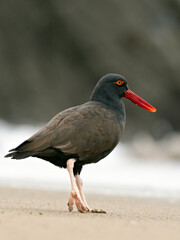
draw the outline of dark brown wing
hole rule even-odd
[[[121,134],[121,128],[115,113],[104,106],[103,104],[95,102],[89,102],[82,105],[77,109],[61,121],[59,125],[53,133],[52,135],[51,144],[54,148],[60,149],[63,153],[68,154],[78,154],[80,160],[91,157],[106,151],[114,148],[118,142]]]
[[[47,148],[51,147],[51,142],[53,133],[54,133],[63,119],[68,116],[75,111],[78,107],[79,106],[71,108],[70,108],[59,113],[52,118],[48,124],[47,124],[37,132],[24,142],[21,144],[16,148],[9,150],[12,151],[28,152],[32,151],[36,152],[41,151]]]
[[[48,148],[54,148],[62,151],[64,154],[71,155],[77,154],[79,157],[79,161],[113,149],[118,142],[121,134],[121,128],[119,123],[117,120],[116,113],[106,107],[102,104],[97,102],[88,102],[88,103],[72,108],[62,112],[57,115],[43,128],[26,141],[25,143],[19,146],[16,150],[23,152],[25,151],[32,152],[39,152],[44,150]]]

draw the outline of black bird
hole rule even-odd
[[[152,112],[157,110],[130,90],[124,77],[117,74],[107,74],[100,79],[97,84],[92,93],[90,100],[84,104],[67,109],[57,114],[52,120],[36,133],[17,147],[11,150],[5,157],[10,157],[14,159],[23,159],[29,157],[37,157],[46,160],[59,167],[67,168],[70,178],[72,188],[68,204],[69,211],[72,211],[73,207],[74,201],[79,212],[94,212],[89,207],[86,201],[82,188],[82,182],[80,178],[80,175],[83,165],[97,162],[108,155],[115,147],[117,145],[125,127],[126,117],[124,104],[121,97],[129,98],[132,102],[141,107]],[[99,212],[104,212],[100,210]]]

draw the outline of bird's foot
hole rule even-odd
[[[72,190],[71,193],[68,204],[67,203],[69,211],[72,211],[73,209],[74,202],[75,200],[75,204],[79,212],[83,213],[88,212],[88,209],[82,200],[78,190]]]
[[[84,213],[88,212],[91,213],[95,213],[106,214],[106,211],[105,211],[101,209],[100,210],[96,209],[92,209],[88,206],[86,202],[83,201],[80,194],[78,190],[72,190],[71,193],[68,204],[67,203],[69,211],[72,211],[73,209],[74,203],[75,201],[75,204],[77,208],[77,209],[80,213]]]

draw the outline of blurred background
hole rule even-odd
[[[23,171],[26,177],[35,174],[34,169],[28,174],[24,169],[38,163],[41,167],[42,161],[36,159],[19,162],[3,159],[3,155],[9,150],[27,138],[57,113],[66,108],[87,102],[95,85],[104,74],[112,72],[122,74],[127,80],[130,88],[136,93],[156,107],[158,111],[154,114],[137,107],[128,100],[124,100],[127,113],[127,122],[125,132],[120,145],[121,153],[116,151],[116,157],[124,155],[124,161],[131,155],[130,159],[137,160],[137,164],[146,164],[147,169],[151,169],[148,164],[161,164],[153,167],[147,180],[148,182],[152,177],[152,172],[159,167],[155,184],[161,179],[173,179],[172,185],[178,180],[176,190],[180,195],[179,173],[175,174],[174,169],[179,170],[180,150],[180,114],[179,110],[180,96],[180,0],[129,0],[123,1],[113,0],[85,1],[53,0],[39,1],[7,0],[0,2],[0,150],[2,154],[1,161],[2,168],[0,179],[10,179],[15,174],[20,177]],[[140,174],[137,169],[141,169],[140,165],[133,171],[137,176],[129,174],[135,178]],[[166,163],[167,174],[159,175]],[[24,167],[22,171],[18,172],[17,163]],[[54,172],[55,167],[46,166],[48,173],[50,167]],[[172,175],[167,171],[173,166]],[[132,166],[131,160],[126,170]],[[15,172],[9,173],[13,168]],[[121,174],[117,173],[117,178]]]

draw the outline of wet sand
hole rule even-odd
[[[61,240],[77,239],[90,240],[94,239],[113,240],[117,239],[128,240],[147,240],[176,240],[180,240],[180,200],[143,198],[99,195],[87,195],[87,199],[89,203],[90,207],[106,210],[108,214],[98,214],[92,213],[82,214],[77,212],[76,209],[72,212],[68,212],[66,204],[69,196],[67,192],[62,192],[35,190],[29,190],[5,188],[0,188],[0,239],[5,240],[30,240],[63,239]]]

